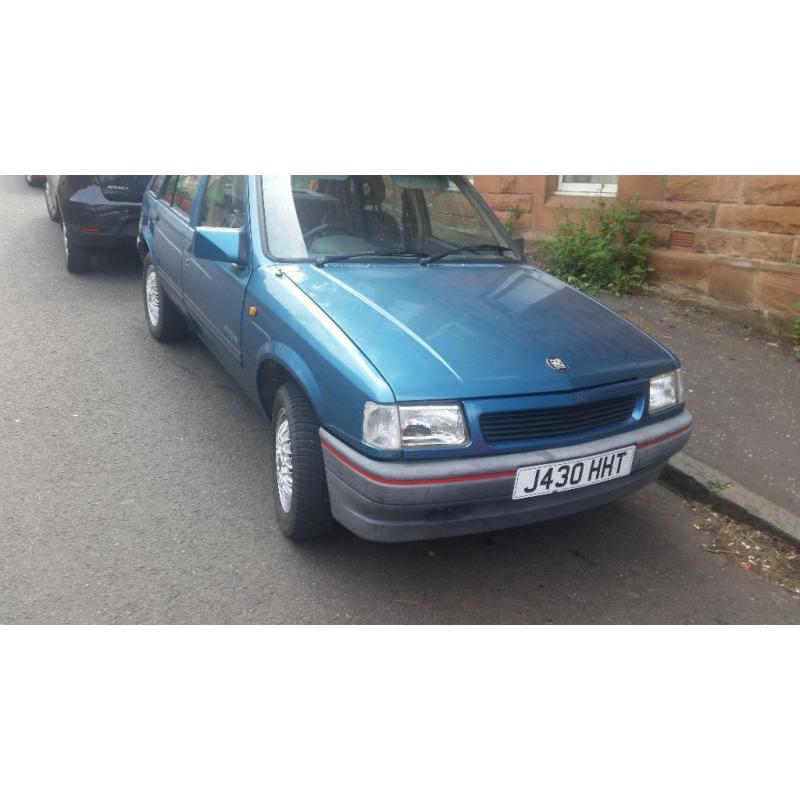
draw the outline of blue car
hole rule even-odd
[[[459,176],[155,176],[145,192],[137,247],[142,258],[145,317],[153,337],[164,342],[195,331],[270,420],[270,452],[265,456],[278,524],[288,538],[303,539],[328,534],[336,521],[365,539],[388,542],[461,535],[523,525],[570,514],[616,500],[656,480],[668,458],[685,445],[693,421],[684,406],[679,361],[670,351],[609,309],[526,262],[520,249],[467,179]]]

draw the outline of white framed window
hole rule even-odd
[[[611,175],[559,175],[557,193],[564,194],[602,196],[616,196],[618,177]]]

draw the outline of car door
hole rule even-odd
[[[240,336],[245,292],[250,275],[250,264],[234,264],[198,257],[189,251],[185,259],[183,275],[184,301],[188,312],[218,351],[238,365],[241,364]],[[247,197],[245,176],[208,176],[195,220],[197,227],[245,230],[247,223]]]
[[[168,290],[173,296],[180,298],[182,290],[182,274],[185,255],[191,244],[192,229],[191,224],[192,209],[199,184],[200,176],[182,176],[167,176],[157,208],[153,216],[155,259]]]

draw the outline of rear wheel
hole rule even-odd
[[[280,529],[289,539],[298,540],[316,538],[329,534],[333,528],[324,464],[319,436],[319,425],[310,403],[296,384],[289,382],[281,386],[276,395],[273,412],[271,475],[275,512]]]
[[[45,198],[47,211],[51,220],[55,222],[62,222],[62,217],[57,198],[55,193],[55,189],[48,178],[45,182]]]
[[[156,340],[163,342],[178,339],[185,335],[187,328],[185,319],[172,302],[163,291],[161,281],[153,263],[152,257],[149,253],[143,260],[143,294],[146,320],[151,334]]]
[[[74,245],[70,240],[65,223],[62,222],[62,228],[65,253],[65,261],[67,270],[71,273],[76,274],[87,273],[91,267],[91,255],[92,251],[88,248]]]

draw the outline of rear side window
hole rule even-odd
[[[192,209],[199,184],[200,176],[188,176],[182,175],[177,177],[172,205],[174,210],[181,216],[188,220],[190,218]]]
[[[161,200],[167,205],[172,205],[175,191],[175,187],[178,176],[165,176],[165,179],[161,196]]]
[[[245,185],[244,176],[210,176],[207,185],[201,208],[198,226],[230,228],[241,228],[245,223]]]

